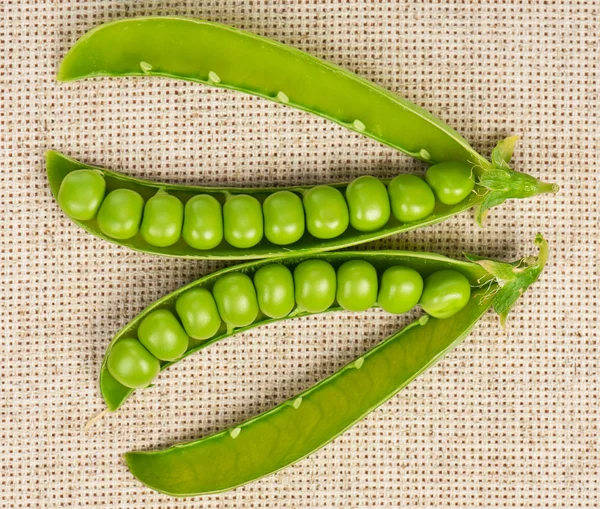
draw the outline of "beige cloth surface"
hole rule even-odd
[[[436,507],[596,507],[600,505],[598,269],[600,10],[597,0],[528,2],[446,2],[242,0],[170,1],[69,1],[5,0],[1,3],[0,208],[1,263],[0,508],[106,507],[289,508]],[[560,195],[508,203],[494,210],[481,230],[467,214],[434,227],[378,242],[363,248],[417,248],[459,257],[465,251],[508,259],[532,253],[534,233],[543,232],[553,249],[549,266],[539,283],[518,303],[505,334],[490,312],[460,348],[336,441],[293,467],[229,493],[188,500],[171,499],[144,488],[129,474],[120,456],[128,450],[157,448],[208,434],[264,411],[318,381],[394,331],[404,320],[375,311],[299,319],[261,328],[218,344],[162,375],[156,387],[136,394],[118,413],[108,415],[85,434],[82,426],[104,408],[96,382],[106,344],[120,327],[155,299],[226,263],[166,259],[136,253],[95,239],[73,225],[59,210],[47,187],[43,155],[48,148],[133,175],[180,183],[247,186],[334,182],[368,174],[384,177],[425,169],[421,163],[319,118],[250,96],[188,83],[156,79],[96,80],[63,85],[53,79],[61,56],[78,37],[99,23],[123,17],[154,14],[188,15],[230,24],[293,45],[354,71],[418,103],[453,125],[485,156],[504,135],[521,134],[513,166],[562,187]]]

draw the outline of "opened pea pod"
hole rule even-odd
[[[432,164],[450,161],[469,162],[474,165],[487,166],[489,162],[477,153],[461,135],[424,109],[373,83],[337,66],[281,43],[236,28],[198,19],[169,16],[121,19],[98,26],[81,37],[66,54],[58,70],[57,79],[66,82],[96,77],[157,77],[181,79],[244,92],[319,115],[412,156]]]
[[[398,251],[310,253],[304,256],[290,256],[277,259],[265,259],[227,268],[208,275],[160,299],[137,316],[116,335],[107,351],[101,377],[101,390],[109,410],[117,410],[135,389],[149,386],[161,370],[174,362],[232,334],[277,320],[336,310],[361,312],[376,305],[391,314],[405,313],[419,305],[425,313],[438,319],[451,318],[468,305],[474,291],[483,288],[486,295],[511,291],[512,301],[496,310],[504,319],[509,308],[522,291],[513,295],[515,289],[522,290],[531,283],[529,273],[535,268],[537,277],[546,260],[546,247],[541,238],[537,241],[543,247],[541,261],[524,260],[512,265],[473,257],[473,261],[458,261],[435,254]]]
[[[83,164],[51,150],[47,155],[47,169],[50,187],[60,206],[74,222],[96,236],[140,251],[169,256],[193,258],[226,258],[249,259],[334,250],[362,243],[441,222],[472,207],[481,207],[489,196],[489,190],[480,182],[486,173],[466,163],[452,162],[432,165],[425,174],[425,178],[404,174],[388,180],[381,180],[371,176],[361,176],[349,183],[283,188],[226,188],[171,185],[131,178],[119,173]],[[525,175],[520,175],[531,180],[524,191],[527,196],[554,190],[553,186],[539,182]]]
[[[544,184],[525,174],[514,172],[509,165],[517,137],[511,137],[499,143],[492,155],[491,162],[477,152],[459,133],[424,109],[379,86],[352,73],[291,47],[235,28],[201,20],[177,17],[148,17],[120,20],[104,24],[90,31],[78,40],[63,59],[57,74],[58,81],[71,81],[94,77],[157,77],[187,80],[248,93],[319,115],[430,164],[447,163],[465,163],[468,176],[471,168],[484,196],[471,205],[477,207],[477,218],[480,223],[488,209],[510,198],[524,198],[545,192],[556,192],[559,186]],[[438,200],[447,205],[455,205],[464,199],[463,188],[454,185],[466,171],[459,166],[437,167],[427,182],[438,191]],[[343,228],[343,223],[333,225],[330,235],[337,235]],[[380,217],[380,225],[386,222]]]
[[[547,260],[548,246],[538,234],[539,255],[509,263],[475,257],[460,261],[433,254],[395,251],[316,253],[309,256],[255,261],[227,268],[206,276],[158,300],[130,322],[115,337],[108,348],[101,370],[100,382],[102,394],[110,410],[118,409],[135,389],[149,385],[161,370],[172,364],[174,351],[183,358],[235,333],[278,320],[344,309],[359,312],[376,305],[391,313],[403,313],[418,305],[426,312],[421,317],[328,378],[288,401],[239,425],[199,440],[156,451],[126,453],[126,461],[132,473],[150,488],[175,496],[187,496],[224,491],[269,474],[297,461],[326,444],[397,392],[462,341],[490,306],[505,320],[511,307],[527,288],[537,280]]]

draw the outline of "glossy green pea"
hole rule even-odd
[[[408,312],[419,303],[423,290],[423,278],[417,271],[411,268],[397,265],[387,268],[382,276],[378,298],[378,303],[383,310],[389,313],[396,314],[400,314]]]
[[[225,240],[232,246],[238,248],[249,248],[254,246],[259,243],[263,236],[263,223],[262,208],[260,202],[255,198],[249,195],[242,194],[229,197],[226,202],[223,209],[224,225],[224,232]]]
[[[338,268],[337,275],[337,292],[336,296],[338,304],[346,310],[355,312],[364,311],[374,305],[377,299],[378,281],[377,273],[373,265],[363,260],[351,260],[344,263]]]
[[[404,174],[396,177],[389,183],[389,192],[392,210],[395,217],[402,222],[411,222],[421,220],[428,216],[433,212],[435,205],[435,197],[432,190],[424,180],[414,175]]]
[[[435,318],[449,318],[461,310],[468,304],[471,294],[471,288],[468,279],[460,273],[452,270],[442,270],[432,274],[425,279],[423,292],[420,300],[420,304],[424,311]]]
[[[335,300],[336,294],[336,275],[335,270],[330,263],[319,259],[314,259],[310,260],[306,260],[298,264],[294,270],[295,299],[299,309],[312,313],[322,312],[331,307]]]
[[[306,217],[306,226],[310,234],[319,239],[327,239],[334,238],[345,232],[349,224],[349,217],[348,208],[344,197],[340,191],[330,186],[316,186],[307,191],[303,197],[303,201]]]
[[[238,272],[232,272],[221,276],[215,283],[213,289],[213,294],[222,320],[230,327],[244,327],[251,324],[257,317],[259,310],[256,291],[252,281],[248,275]]]
[[[104,195],[106,187],[105,180],[99,171],[83,169],[70,172],[63,180],[60,186],[58,193],[57,200],[62,210],[69,216],[75,219],[84,221],[93,219],[101,205]]]
[[[294,284],[292,273],[286,266],[279,264],[270,264],[262,267],[257,270],[254,276],[254,283],[257,295],[259,308],[265,315],[271,318],[281,318],[286,316],[291,312],[295,305]]]
[[[305,232],[305,224],[304,209],[301,200],[297,194],[289,191],[278,191],[268,196],[263,203],[264,224],[265,234],[266,238],[272,243],[278,245],[289,245],[299,240]]]
[[[177,298],[176,305],[176,310],[179,317],[187,334],[191,337],[198,340],[203,340],[211,338],[218,332],[222,322],[213,296],[210,291],[204,288],[195,288],[186,291]]]
[[[112,347],[108,356],[107,363],[107,367],[110,374],[121,384],[130,388],[143,388],[151,384],[160,372],[160,364],[157,358],[152,355],[137,339],[129,338],[124,338],[115,343]]]
[[[473,191],[475,183],[473,176],[472,165],[468,163],[452,162],[444,162],[432,166],[426,171],[425,178],[440,202],[447,205],[454,205],[461,202]]]
[[[160,247],[166,247],[174,244],[179,240],[181,233],[183,221],[184,209],[183,205],[177,197],[159,192],[159,193],[149,199],[146,203],[140,230],[143,238],[149,245]]]
[[[189,338],[182,326],[171,311],[164,309],[158,309],[148,314],[140,324],[138,330],[138,337],[141,343],[157,358],[164,361],[173,361],[180,358],[187,349],[189,344]]]
[[[108,194],[102,204],[98,213],[97,220],[98,226],[105,235],[112,238],[122,240],[131,238],[136,235],[139,229],[144,207],[144,201],[141,195],[134,191],[127,189],[116,189]]]
[[[223,239],[223,222],[221,204],[213,197],[206,194],[202,194],[193,197],[186,202],[182,234],[184,241],[190,246],[196,249],[203,250],[213,249],[221,243]]]
[[[373,231],[381,228],[388,222],[390,215],[390,202],[387,190],[384,184],[376,178],[371,176],[363,176],[356,179],[349,184],[346,190],[346,197],[348,204],[350,220],[351,226],[358,231],[365,232]]]

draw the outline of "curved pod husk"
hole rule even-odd
[[[168,247],[158,247],[150,245],[144,240],[139,231],[133,238],[126,240],[115,240],[105,235],[98,226],[96,219],[85,221],[70,219],[76,224],[95,236],[116,244],[147,253],[176,257],[202,259],[252,259],[277,257],[292,254],[297,255],[341,249],[412,230],[429,226],[446,220],[473,207],[480,207],[488,195],[482,187],[477,185],[469,197],[456,205],[450,206],[437,202],[432,214],[422,220],[403,224],[392,216],[383,228],[370,232],[360,232],[350,227],[340,236],[326,240],[314,238],[307,231],[300,240],[291,245],[281,246],[270,243],[265,236],[255,247],[244,249],[236,248],[223,241],[218,247],[208,250],[198,250],[187,245],[183,239]],[[184,186],[160,183],[129,177],[120,173],[84,164],[55,151],[48,151],[46,155],[49,184],[55,199],[66,175],[73,171],[83,169],[94,169],[102,174],[106,182],[106,192],[121,188],[130,189],[139,193],[146,201],[160,191],[165,191],[178,198],[185,204],[190,198],[199,194],[208,194],[215,197],[222,205],[229,195],[250,194],[262,202],[270,194],[276,191],[287,190],[301,193],[313,186],[297,186],[286,188],[231,188]],[[347,183],[330,184],[344,193]]]
[[[432,163],[452,160],[461,161],[468,160],[479,165],[485,161],[457,132],[422,108],[352,73],[298,50],[267,38],[224,25],[197,19],[177,17],[149,17],[119,20],[101,25],[81,37],[69,51],[60,65],[57,77],[62,82],[94,77],[155,76],[187,80],[249,93],[319,115],[422,160]]]
[[[189,496],[226,491],[286,467],[322,447],[398,392],[417,376],[440,359],[462,341],[491,305],[505,318],[509,308],[530,284],[537,280],[547,259],[547,246],[540,235],[536,240],[541,248],[539,258],[527,258],[511,264],[479,259],[472,266],[429,255],[412,255],[404,253],[384,253],[391,258],[411,256],[411,261],[433,265],[450,263],[454,269],[462,270],[471,277],[479,277],[481,267],[488,278],[486,288],[479,291],[465,308],[451,318],[440,320],[425,316],[393,335],[326,379],[286,402],[239,425],[198,440],[157,451],[127,453],[125,457],[128,467],[135,477],[152,489],[174,496]],[[247,265],[227,270],[251,270],[253,263]],[[360,256],[371,253],[351,253],[347,256]],[[369,261],[375,261],[378,253],[373,253]]]
[[[220,432],[200,440],[153,452],[130,452],[125,455],[126,462],[133,475],[150,488],[174,496],[191,496],[226,491],[282,469],[326,445],[385,401],[392,397],[423,371],[433,364],[462,341],[490,305],[490,298],[481,303],[474,300],[455,317],[445,320],[429,319],[423,327],[417,321],[392,336],[330,377],[292,399],[238,426]]]

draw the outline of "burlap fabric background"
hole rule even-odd
[[[600,10],[597,0],[527,3],[370,2],[265,0],[149,1],[6,1],[1,2],[0,213],[1,256],[0,507],[358,508],[363,507],[598,507],[600,486],[599,432],[598,253],[599,48]],[[560,195],[506,204],[492,212],[484,230],[476,227],[468,214],[435,227],[379,242],[364,248],[417,248],[459,257],[463,251],[512,258],[531,253],[534,234],[541,230],[551,243],[552,259],[540,282],[519,303],[504,334],[491,312],[462,346],[400,394],[332,444],[297,465],[230,493],[189,500],[170,499],[140,486],[127,471],[120,455],[127,450],[156,448],[205,435],[259,413],[315,383],[395,330],[404,321],[375,311],[300,319],[262,328],[221,343],[171,369],[153,389],[137,394],[122,410],[103,419],[86,435],[83,424],[104,407],[97,388],[97,373],[110,336],[153,300],[225,264],[165,259],[139,254],[96,240],[73,225],[58,209],[47,187],[43,155],[48,147],[132,175],[182,183],[249,186],[333,182],[367,174],[385,177],[424,169],[420,163],[318,118],[248,96],[187,83],[155,79],[98,80],[62,85],[53,81],[57,65],[69,46],[88,29],[115,18],[153,14],[190,15],[230,24],[288,43],[352,70],[416,102],[452,124],[485,155],[506,134],[521,134],[514,167],[563,186]]]

